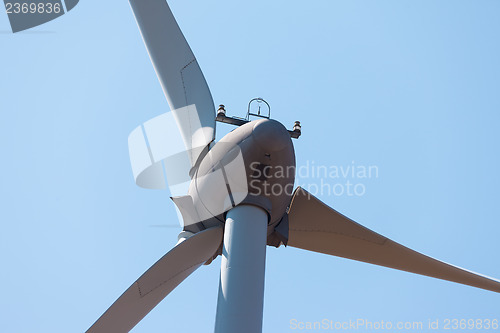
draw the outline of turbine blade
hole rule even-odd
[[[316,252],[342,257],[432,277],[472,286],[500,293],[500,281],[446,263],[422,254],[399,244],[353,221],[326,205],[299,186],[293,196],[288,216],[288,240],[287,245]]]
[[[161,301],[187,277],[215,254],[222,241],[223,234],[222,227],[213,227],[200,232],[194,235],[177,245],[152,266],[115,301],[111,306],[89,329],[86,333],[121,333],[128,332],[138,323]]]
[[[190,169],[196,166],[197,161],[208,151],[208,145],[215,139],[215,107],[210,91],[203,74],[193,53],[182,33],[166,1],[162,0],[130,0],[130,4],[134,14],[150,57],[178,127],[184,143],[183,151],[188,154],[190,166],[184,173],[189,176]],[[158,137],[157,129],[151,129],[147,136],[167,140],[166,146],[178,140],[168,128],[159,128],[160,132],[167,131],[168,138]],[[165,167],[174,169],[181,167],[185,169],[185,165],[168,165],[168,159]],[[160,119],[159,125],[154,126],[163,126],[164,119]],[[179,157],[173,159],[174,164],[178,164]],[[153,155],[155,147],[151,147]],[[149,128],[145,128],[147,133]]]

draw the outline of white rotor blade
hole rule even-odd
[[[169,104],[182,137],[189,160],[189,168],[184,174],[189,175],[189,169],[195,166],[200,156],[208,151],[208,146],[215,136],[215,109],[211,94],[205,79],[196,59],[176,22],[166,1],[162,0],[129,0],[152,62]],[[162,145],[169,145],[172,141],[176,141],[175,134],[168,131],[165,127],[167,138]],[[151,171],[159,175],[160,171]],[[166,162],[167,170],[170,166]],[[153,184],[153,188],[158,186]]]
[[[151,267],[116,300],[113,304],[89,329],[86,333],[123,333],[128,332],[138,323],[161,301],[187,277],[205,262],[213,257],[222,242],[223,232],[222,227],[213,227],[200,232],[194,235],[177,245]]]
[[[500,293],[500,281],[446,263],[427,256],[403,246],[381,235],[370,230],[344,216],[326,205],[299,186],[293,197],[288,216],[288,241],[287,245],[303,249],[337,256],[369,263],[468,285]]]

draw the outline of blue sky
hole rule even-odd
[[[219,2],[173,0],[169,3],[204,72],[216,104],[225,103],[229,114],[244,116],[249,99],[260,96],[271,104],[272,117],[291,127],[296,119],[302,122],[303,135],[295,144],[298,165],[377,165],[379,177],[357,180],[367,188],[363,196],[319,195],[324,202],[367,227],[425,254],[500,279],[499,169],[500,75],[500,1],[285,1]],[[128,157],[127,136],[138,125],[169,109],[143,44],[128,2],[85,0],[68,14],[27,32],[12,35],[5,12],[0,13],[1,64],[0,69],[1,148],[2,153],[0,199],[2,229],[0,233],[1,274],[0,323],[2,332],[84,332],[131,283],[175,244],[179,227],[151,227],[158,224],[177,225],[176,214],[167,191],[144,190],[134,185]],[[421,321],[453,319],[500,319],[500,294],[293,248],[267,248],[264,332],[292,332],[290,321],[346,320],[393,321]],[[220,258],[208,267],[202,267],[153,310],[132,332],[211,332],[214,325]],[[217,128],[219,138],[232,129],[228,124]],[[300,184],[319,183],[320,179],[298,178]]]

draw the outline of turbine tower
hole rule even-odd
[[[326,205],[302,188],[293,189],[295,177],[295,155],[292,139],[301,135],[300,123],[296,122],[292,130],[288,130],[278,121],[270,119],[270,109],[262,99],[256,99],[268,112],[251,112],[250,107],[246,118],[228,117],[222,104],[216,112],[210,91],[200,68],[165,0],[129,0],[150,57],[170,107],[171,111],[145,122],[129,135],[129,149],[135,183],[144,188],[164,188],[167,182],[184,227],[180,233],[177,245],[161,258],[124,292],[89,329],[88,333],[114,333],[128,332],[189,275],[204,264],[210,264],[218,255],[222,255],[219,291],[215,327],[216,333],[257,333],[262,331],[266,246],[289,246],[378,265],[459,283],[500,293],[500,281],[440,261],[412,250],[358,224]],[[215,130],[216,120],[238,126],[215,144]]]

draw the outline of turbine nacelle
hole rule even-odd
[[[204,229],[220,225],[225,222],[225,213],[239,204],[247,204],[257,206],[265,210],[268,215],[269,229],[272,233],[274,228],[281,220],[291,199],[295,177],[295,157],[293,145],[289,131],[278,121],[267,119],[260,119],[245,124],[235,129],[215,144],[202,160],[190,184],[188,195],[172,198],[181,212],[184,222],[184,230],[195,233]],[[277,169],[289,171],[278,174],[268,171]]]

